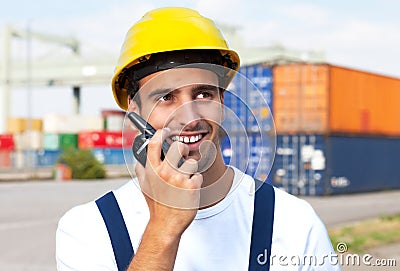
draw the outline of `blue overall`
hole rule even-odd
[[[270,260],[274,215],[275,195],[273,187],[270,184],[255,180],[256,190],[254,204],[254,209],[250,249],[249,266],[249,271],[268,271],[270,268]],[[125,271],[128,267],[134,255],[133,249],[127,229],[121,212],[113,192],[109,192],[95,201],[102,216],[109,234],[118,268],[119,271]],[[267,258],[259,256],[265,255],[267,251]]]

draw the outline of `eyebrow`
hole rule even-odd
[[[196,84],[191,90],[195,92],[206,90],[218,92],[219,91],[219,87],[213,85],[207,84]],[[178,90],[179,88],[178,89],[166,88],[165,89],[161,88],[153,91],[148,95],[148,99],[152,99],[154,97],[158,96],[162,96],[174,91]]]
[[[214,91],[218,92],[220,88],[214,85],[204,84],[199,84],[201,85],[197,85],[191,90],[194,91],[200,91],[205,90]]]
[[[173,89],[168,88],[164,89],[157,89],[151,92],[148,96],[149,100],[150,99],[156,96],[163,95],[167,94],[175,90]]]

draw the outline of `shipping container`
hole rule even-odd
[[[43,122],[41,119],[37,119],[17,118],[9,118],[7,122],[7,132],[10,133],[17,133],[17,134],[25,132],[26,130],[35,131],[42,131]]]
[[[72,149],[76,149],[78,146],[78,134],[60,134],[59,137],[59,146],[61,150]]]
[[[25,168],[24,159],[24,154],[22,150],[16,150],[11,153],[11,166],[14,168],[20,169],[24,169]]]
[[[78,144],[79,148],[83,149],[102,148],[131,148],[133,140],[136,134],[136,131],[121,131],[117,132],[107,131],[97,131],[95,132],[80,132],[78,135]]]
[[[0,169],[9,168],[11,167],[12,163],[12,157],[11,159],[12,154],[12,150],[8,149],[0,149]]]
[[[340,133],[373,134],[395,136],[400,136],[400,79],[338,67],[330,66],[330,109],[329,113],[330,119],[330,131]]]
[[[246,172],[248,166],[248,162],[250,157],[250,149],[249,142],[248,138],[246,134],[233,134],[229,134],[225,136],[221,139],[221,150],[225,164],[233,166],[244,172]]]
[[[11,158],[11,166],[14,168],[27,169],[32,168],[47,167],[51,167],[55,165],[58,159],[61,154],[61,150],[42,150],[44,149],[36,150],[30,150],[24,149],[26,150],[19,150],[12,152],[10,156]]]
[[[39,131],[31,130],[27,130],[22,133],[16,134],[13,135],[15,144],[15,149],[18,150],[38,150],[43,148],[43,133]]]
[[[14,138],[12,134],[0,134],[0,150],[11,150],[11,151],[15,149],[15,147]]]
[[[104,126],[104,122],[102,116],[93,116],[71,115],[68,116],[66,115],[49,114],[43,117],[43,131],[46,133],[53,133],[76,134],[81,131],[94,131],[103,130]]]
[[[328,75],[329,69],[328,65],[298,64],[288,64],[286,65],[278,65],[274,67],[273,72],[274,83],[273,88],[273,107],[274,117],[277,133],[297,133],[301,132],[308,133],[323,133],[327,131],[328,127],[328,110],[329,94],[328,89],[329,79]]]
[[[60,148],[60,134],[50,133],[45,133],[43,139],[43,149],[48,150],[59,150]]]
[[[260,130],[269,131],[274,128],[271,111],[272,109],[272,68],[266,65],[260,64],[254,64],[256,65],[244,66],[241,67],[229,86],[224,98],[227,113],[225,113],[225,119],[223,123],[224,129],[228,132],[235,132],[245,130],[252,132],[256,132]]]
[[[225,135],[221,140],[221,151],[225,164],[233,166],[260,180],[266,180],[271,169],[274,157],[275,147],[275,137],[265,133],[256,133],[249,132],[249,133],[240,135],[236,134]]]
[[[51,167],[55,166],[56,163],[62,152],[61,150],[40,150],[37,152],[38,160],[38,164],[36,164],[40,167]]]
[[[58,134],[54,133],[45,133],[43,137],[43,149],[46,150],[64,150],[72,148],[72,149],[76,149],[78,146],[78,134],[70,134],[62,133]]]
[[[246,79],[246,70],[242,67],[241,67],[229,86],[224,95],[225,117],[222,125],[225,131],[230,132],[236,132],[241,131],[246,129],[247,121],[248,109],[246,105],[247,85],[248,83]]]
[[[300,134],[294,135],[277,135],[277,145],[274,163],[269,178],[270,182],[294,195],[322,195],[351,193],[373,191],[388,189],[400,189],[400,168],[398,164],[400,157],[400,138],[377,137],[312,135]]]
[[[38,151],[39,150],[19,150],[12,153],[12,167],[16,168],[25,169],[37,168],[39,166]]]
[[[260,130],[265,131],[269,131],[273,129],[271,109],[273,104],[272,87],[273,84],[272,67],[261,64],[256,64],[243,67],[246,71],[245,75],[249,81],[250,80],[254,87],[248,89],[246,103],[249,108],[251,113],[247,117],[247,130],[252,132],[256,132]]]
[[[400,136],[400,79],[380,75],[327,64],[310,64],[298,63],[294,64],[276,65],[273,69],[273,112],[277,133],[282,134],[312,133],[321,134],[336,134]]]
[[[134,162],[134,160],[131,149],[125,149],[105,148],[93,148],[92,151],[97,160],[102,163],[108,165],[122,165],[127,164],[132,165]]]
[[[125,111],[117,110],[102,110],[101,114],[104,120],[104,129],[108,131],[119,131],[123,130],[124,119],[126,114]]]

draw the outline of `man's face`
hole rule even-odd
[[[180,68],[158,72],[150,75],[138,81],[140,85],[139,96],[141,103],[139,114],[156,129],[160,129],[167,127],[171,129],[171,137],[167,140],[172,141],[180,141],[186,144],[189,148],[189,156],[184,158],[192,158],[197,160],[201,159],[200,148],[202,144],[201,151],[202,155],[211,155],[210,146],[202,145],[203,142],[210,141],[215,144],[215,150],[219,150],[218,132],[223,116],[223,96],[218,87],[218,78],[216,74],[208,70],[196,68]],[[209,156],[207,160],[215,158]]]

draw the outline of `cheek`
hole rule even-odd
[[[203,118],[219,124],[222,122],[224,114],[224,108],[223,104],[219,103],[209,103],[211,104],[206,104],[203,106],[199,106],[199,112],[202,117]]]
[[[167,126],[167,124],[170,120],[169,118],[173,112],[171,109],[164,109],[157,107],[156,107],[150,112],[146,112],[145,115],[146,116],[148,121],[156,130],[161,129]]]

